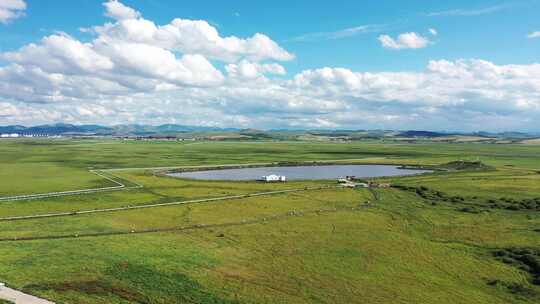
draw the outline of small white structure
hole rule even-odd
[[[21,136],[17,133],[12,133],[10,134],[4,133],[0,135],[1,138],[17,138]]]
[[[339,178],[337,182],[345,187],[352,188],[358,188],[356,187],[365,188],[370,188],[370,185],[368,181],[368,183],[360,182],[355,182],[353,178],[355,177],[351,177],[347,176],[346,178]]]
[[[267,176],[262,176],[260,180],[266,182],[286,182],[286,176],[273,175],[269,175]]]

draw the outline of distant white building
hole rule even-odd
[[[286,182],[286,176],[273,175],[269,175],[267,176],[262,176],[260,180],[266,182]]]
[[[4,133],[6,134],[1,134],[0,137],[3,138],[18,138],[20,135],[16,133],[8,134]]]

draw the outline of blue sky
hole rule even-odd
[[[286,64],[290,72],[298,72],[304,69],[326,66],[338,66],[356,70],[379,71],[422,70],[430,59],[480,58],[500,64],[512,64],[538,62],[540,46],[538,41],[523,39],[533,30],[540,29],[540,1],[515,0],[511,1],[396,1],[392,0],[372,1],[220,1],[129,0],[122,2],[143,12],[145,17],[159,24],[165,24],[177,17],[206,20],[217,27],[222,35],[250,36],[257,32],[266,33],[286,49],[297,55],[297,60]],[[28,0],[27,16],[7,26],[0,27],[1,45],[3,51],[15,49],[56,31],[64,31],[81,39],[88,39],[87,35],[80,34],[79,28],[103,23],[108,20],[103,14],[103,7],[100,0],[60,1]],[[397,52],[381,49],[376,38],[382,33],[396,34],[412,31],[425,34],[428,28],[435,28],[443,37],[435,39],[432,46],[419,51]],[[380,27],[373,32],[332,39],[330,34],[348,29],[367,25]],[[322,34],[311,39],[294,39],[316,33]],[[445,12],[449,15],[431,16],[429,14]]]
[[[0,124],[16,123],[31,124],[62,121],[77,123],[174,123],[269,128],[372,128],[470,130],[540,130],[535,122],[540,116],[540,89],[535,81],[539,74],[540,34],[540,0],[491,1],[197,1],[141,0],[106,1],[92,0],[68,1],[0,0],[0,88],[12,90],[10,94],[0,93]],[[163,38],[162,26],[171,25],[175,17],[184,20],[179,36]],[[152,39],[140,40],[137,22],[143,26],[155,27]],[[50,83],[36,87],[36,68]],[[78,65],[81,61],[106,60],[103,66]],[[207,28],[217,31],[220,40],[208,41]],[[145,54],[164,57],[143,66]],[[178,67],[161,71],[160,65],[166,62]],[[118,36],[118,31],[134,31],[133,37]],[[127,73],[134,79],[120,81],[115,77]],[[2,19],[2,2],[11,15]],[[258,32],[267,38],[250,40]],[[205,32],[191,33],[194,27]],[[89,86],[98,86],[99,95]],[[38,56],[44,56],[41,61],[33,60]],[[176,61],[168,61],[171,53]],[[232,42],[227,37],[238,39]]]

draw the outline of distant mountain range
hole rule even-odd
[[[443,133],[428,131],[419,131],[411,130],[409,131],[401,132],[397,135],[399,136],[406,137],[442,137],[451,135],[453,134],[447,133]]]
[[[536,137],[540,135],[537,133],[511,132],[502,132],[498,133],[488,132],[474,132],[470,133],[454,132],[443,132],[421,131],[416,131],[412,130],[410,131],[399,132],[398,136],[407,137],[426,137],[431,138],[451,136],[470,136],[492,138],[504,138],[523,139],[527,138]]]
[[[15,133],[22,134],[35,134],[58,135],[118,135],[137,135],[142,136],[162,134],[163,135],[187,132],[204,132],[227,131],[237,131],[241,129],[190,126],[170,124],[166,124],[157,126],[143,125],[139,125],[135,124],[129,125],[103,126],[99,125],[77,125],[60,123],[58,124],[52,124],[27,127],[19,125],[0,126],[0,133],[5,134]]]
[[[297,134],[305,133],[315,135],[350,137],[354,138],[361,137],[395,137],[418,138],[432,138],[452,136],[470,136],[491,138],[509,138],[522,139],[540,137],[540,133],[508,132],[499,133],[481,132],[464,133],[458,132],[438,132],[419,130],[399,131],[383,130],[282,130],[262,131],[253,129],[225,128],[168,124],[155,126],[149,125],[131,124],[110,126],[94,125],[79,125],[59,123],[28,127],[19,125],[0,126],[0,134],[11,134],[16,133],[22,135],[86,135],[109,136],[172,136],[182,133],[237,133],[235,134],[254,136],[262,138],[270,134],[280,133]]]

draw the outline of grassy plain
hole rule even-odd
[[[27,194],[108,186],[108,182],[88,173],[88,169],[133,168],[319,160],[353,160],[364,163],[439,164],[457,160],[480,160],[494,169],[486,171],[443,172],[426,175],[383,179],[418,191],[393,188],[375,190],[375,194],[366,189],[327,189],[223,201],[106,213],[14,221],[0,221],[0,238],[45,237],[81,234],[74,238],[0,242],[0,280],[16,288],[63,303],[434,303],[539,303],[540,286],[535,283],[535,262],[540,258],[540,214],[538,209],[508,208],[523,201],[540,197],[540,146],[528,145],[460,144],[433,143],[419,144],[401,144],[381,142],[334,143],[316,142],[199,142],[195,143],[51,140],[35,141],[0,141],[0,195]],[[177,201],[329,184],[334,181],[293,182],[272,185],[249,182],[190,181],[159,176],[147,169],[113,171],[116,176],[145,185],[140,189],[0,203],[0,217],[84,210]],[[190,226],[188,230],[146,233],[129,233],[151,229],[170,229]],[[83,237],[100,233],[127,233],[120,235]],[[516,249],[525,250],[522,255],[513,254]],[[498,252],[513,252],[502,258]]]

